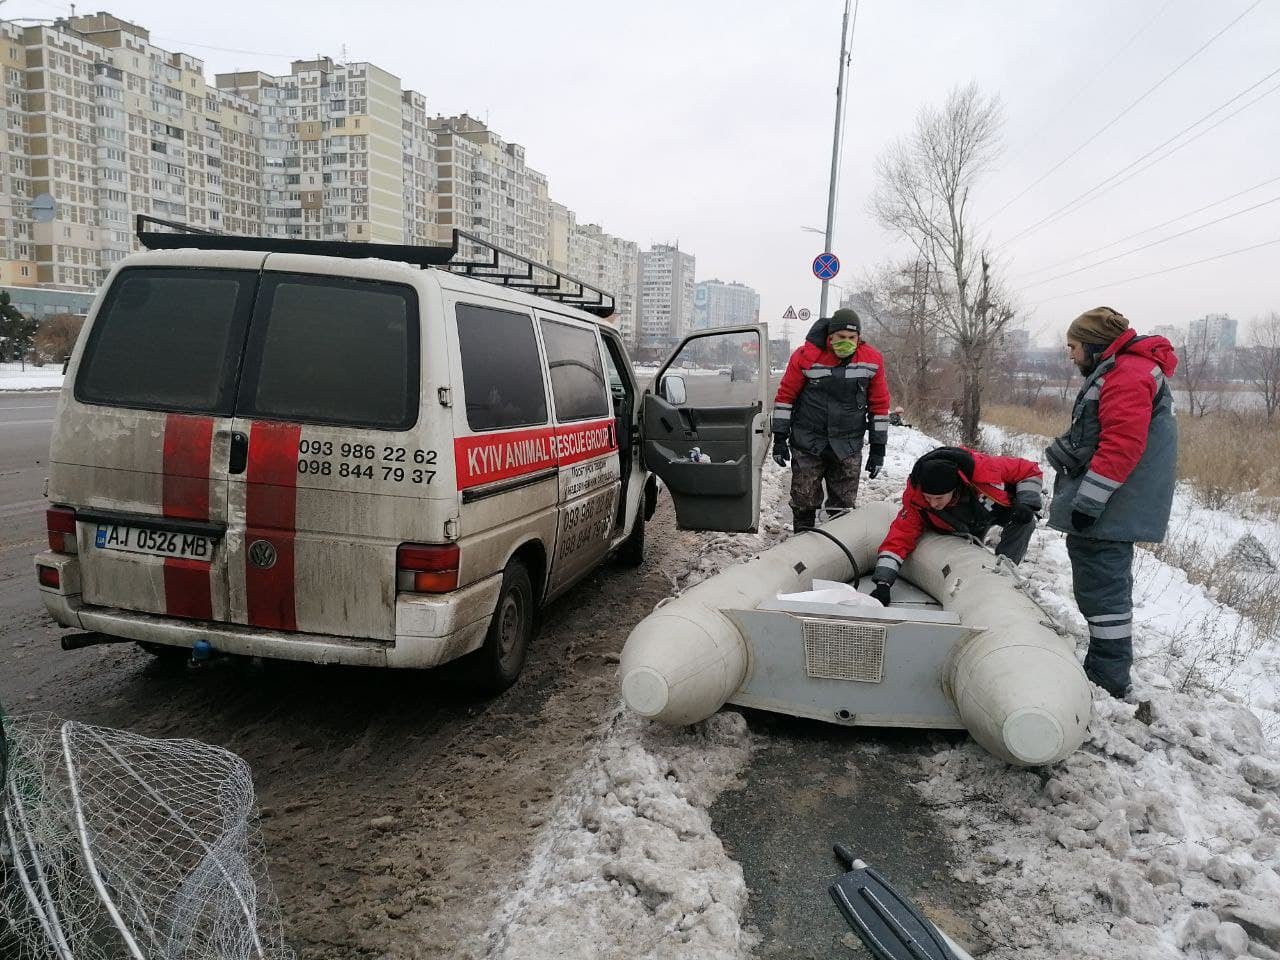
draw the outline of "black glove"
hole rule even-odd
[[[870,446],[870,452],[866,464],[866,471],[871,478],[876,478],[879,474],[883,466],[885,451],[885,444],[872,443]]]
[[[774,433],[772,457],[775,462],[781,467],[787,466],[789,459],[788,438],[787,434],[781,433]]]
[[[1020,502],[1015,502],[1012,506],[1010,516],[1010,522],[1020,524],[1031,523],[1035,522],[1037,510],[1027,504]]]
[[[885,607],[890,606],[890,593],[891,589],[890,584],[882,582],[876,582],[875,588],[871,591],[871,596],[877,600]]]
[[[1082,532],[1094,524],[1096,518],[1077,510],[1073,510],[1071,514],[1071,526],[1078,532]]]

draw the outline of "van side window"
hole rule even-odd
[[[119,272],[94,321],[78,371],[74,395],[83,402],[133,408],[229,415],[234,403],[234,382],[257,277],[256,271],[140,267]]]
[[[594,330],[552,321],[542,320],[541,327],[551,376],[552,392],[557,419],[562,422],[609,416],[609,401],[600,356],[598,337]]]
[[[334,423],[380,429],[407,429],[417,421],[419,392],[418,303],[416,291],[408,285],[312,275],[269,273],[263,276],[237,409],[237,414],[304,422]]]
[[[456,313],[468,425],[473,431],[543,424],[547,422],[546,396],[541,364],[531,318],[525,314],[468,304],[457,304]]]

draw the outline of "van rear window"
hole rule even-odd
[[[242,415],[308,422],[334,423],[380,429],[405,429],[416,423],[419,397],[418,301],[415,289],[407,285],[307,275],[265,274],[259,294],[237,412]]]
[[[83,402],[159,410],[229,414],[234,404],[234,380],[257,276],[255,271],[136,268],[118,273],[95,320],[78,371],[75,396]]]

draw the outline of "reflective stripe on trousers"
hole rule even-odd
[[[1077,606],[1088,624],[1090,640],[1084,668],[1088,678],[1117,696],[1122,695],[1129,684],[1132,659],[1132,569],[1134,544],[1127,541],[1097,540],[1068,534],[1066,539],[1073,575],[1073,590]]]

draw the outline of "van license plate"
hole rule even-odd
[[[100,549],[113,550],[159,556],[211,561],[213,552],[213,540],[204,536],[116,525],[98,525],[94,544]]]

